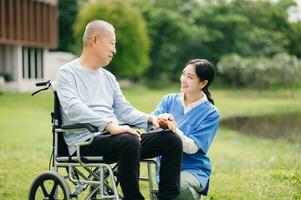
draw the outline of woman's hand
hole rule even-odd
[[[177,126],[176,121],[175,121],[173,116],[172,115],[167,113],[168,114],[163,114],[158,117],[157,120],[158,123],[161,128],[166,129],[168,128],[169,129],[173,132],[176,133]]]

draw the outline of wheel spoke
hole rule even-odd
[[[46,190],[45,186],[44,185],[44,181],[41,185],[41,187],[44,197],[49,197],[49,195],[47,191]]]
[[[50,197],[54,197],[55,193],[57,189],[58,183],[57,181],[54,181],[54,184],[50,194]]]

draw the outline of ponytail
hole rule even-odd
[[[214,101],[209,90],[207,86],[201,90],[205,93],[205,94],[209,102],[211,102],[214,106]]]

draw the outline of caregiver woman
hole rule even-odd
[[[210,161],[207,155],[208,150],[216,134],[219,123],[219,113],[216,107],[209,91],[209,87],[214,79],[215,74],[215,70],[212,64],[208,61],[204,59],[194,59],[187,62],[180,78],[181,86],[181,92],[164,96],[162,100],[153,113],[153,115],[158,117],[158,121],[162,128],[168,128],[172,130],[181,137],[183,144],[183,156],[181,168],[181,172],[180,193],[177,200],[196,200],[200,198],[200,195],[207,195],[209,184],[209,180],[211,172],[211,168]]]

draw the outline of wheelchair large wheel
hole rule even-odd
[[[29,196],[29,200],[42,200],[40,199],[47,200],[70,200],[70,189],[65,179],[59,174],[55,172],[49,171],[45,172],[44,172],[37,177],[33,182],[30,189]]]

